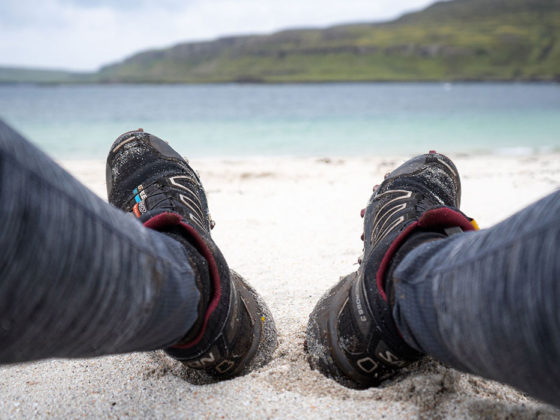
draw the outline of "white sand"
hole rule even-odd
[[[159,354],[133,354],[78,361],[54,360],[0,368],[0,418],[56,417],[63,418],[89,417],[224,418],[390,418],[560,418],[560,412],[502,385],[458,372],[430,360],[414,368],[404,377],[382,388],[362,391],[349,390],[309,369],[302,348],[307,317],[320,295],[343,275],[356,270],[356,261],[362,247],[360,210],[369,198],[372,186],[380,181],[384,174],[405,158],[304,159],[272,158],[238,160],[205,160],[191,162],[200,172],[208,193],[212,215],[217,222],[214,236],[231,266],[246,277],[267,301],[276,319],[280,344],[271,363],[247,376],[212,385],[194,386],[175,376],[177,366],[172,361],[162,361]],[[477,219],[481,227],[488,227],[560,186],[560,154],[534,157],[455,156],[463,181],[463,211]],[[105,197],[104,162],[64,162],[65,166],[99,195]]]

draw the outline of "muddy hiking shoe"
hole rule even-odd
[[[109,202],[124,211],[132,213],[147,227],[171,236],[185,246],[191,264],[197,274],[197,285],[201,294],[198,319],[193,327],[180,342],[165,350],[168,355],[184,363],[187,367],[199,370],[216,379],[223,379],[246,373],[267,363],[277,345],[275,324],[268,308],[256,292],[236,273],[229,268],[223,256],[211,237],[210,232],[214,224],[210,216],[205,192],[197,174],[181,156],[164,141],[140,129],[122,134],[112,145],[107,161],[106,174]]]
[[[406,254],[424,242],[442,239],[459,232],[477,229],[475,222],[459,211],[461,189],[459,175],[455,166],[447,157],[432,151],[428,154],[415,157],[388,174],[381,185],[374,187],[374,192],[361,215],[364,219],[364,251],[358,271],[344,277],[321,298],[310,315],[307,329],[305,347],[311,367],[345,386],[353,388],[364,388],[377,385],[393,376],[403,367],[420,358],[422,354],[411,347],[403,340],[393,320],[392,314],[393,292],[393,271]]]

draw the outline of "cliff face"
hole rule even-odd
[[[101,82],[170,82],[174,83],[223,82],[307,82],[340,81],[525,80],[560,80],[560,0],[456,0],[436,3],[420,12],[409,14],[388,23],[342,25],[323,29],[288,30],[264,36],[247,36],[222,38],[214,41],[180,44],[170,48],[139,53],[121,62],[106,66],[87,80]]]
[[[181,44],[168,49],[140,53],[122,62],[103,68],[98,75],[99,81],[206,82],[243,81],[279,82],[300,81],[422,80],[560,80],[560,0],[457,0],[437,3],[420,12],[406,15],[389,23],[344,25],[319,30],[315,29],[285,31],[266,36],[231,37],[208,42]]]

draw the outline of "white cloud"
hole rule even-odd
[[[1,0],[0,5],[0,65],[20,65],[83,70],[93,70],[104,64],[116,61],[144,49],[167,46],[184,41],[209,39],[224,35],[262,33],[294,27],[321,26],[347,22],[384,20],[395,17],[406,11],[426,6],[434,0],[347,0],[343,2],[331,0],[197,0],[188,1],[172,0],[127,0],[123,1],[97,0],[84,1],[72,0]]]

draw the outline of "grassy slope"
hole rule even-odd
[[[560,80],[560,0],[457,0],[449,2],[436,4],[421,12],[408,15],[390,23],[346,25],[320,30],[297,30],[281,32],[267,36],[229,38],[205,43],[183,44],[166,50],[150,51],[136,55],[121,63],[104,68],[97,76],[100,81],[203,82],[246,81],[281,82],[302,81],[419,80]]]
[[[0,67],[0,83],[69,83],[83,81],[88,76],[85,74],[75,73],[59,70],[45,70],[26,68]]]
[[[147,51],[133,56],[123,62],[108,66],[85,80],[103,82],[217,82],[240,81],[283,82],[357,81],[468,80],[560,80],[560,0],[456,0],[434,4],[421,12],[410,14],[390,23],[342,25],[325,29],[295,30],[279,32],[272,35],[224,38],[207,42],[181,44],[168,49]]]

